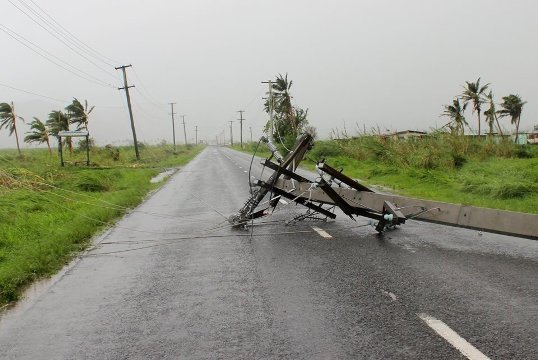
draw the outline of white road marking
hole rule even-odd
[[[460,336],[447,325],[443,322],[425,313],[417,314],[417,316],[422,320],[438,334],[442,337],[449,343],[461,352],[466,357],[471,360],[489,360],[489,358]]]
[[[318,227],[312,227],[312,229],[318,233],[321,236],[327,239],[333,238],[332,237],[332,236],[322,229]]]
[[[382,293],[388,296],[394,301],[398,300],[397,299],[396,295],[394,293],[383,290],[381,290]]]
[[[288,203],[286,200],[282,199],[280,199],[279,202],[285,205],[289,204]]]
[[[248,171],[246,170],[244,170],[244,173],[248,173]]]

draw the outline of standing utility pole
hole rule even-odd
[[[233,121],[229,121],[230,123],[230,141],[232,147],[233,145],[233,126],[232,128]]]
[[[187,145],[187,140],[186,133],[185,122],[184,117],[185,119],[185,115],[180,115],[182,119],[183,126],[184,132],[184,137],[185,145]]]
[[[244,110],[239,110],[240,116],[239,123],[240,121],[240,145],[242,150],[243,148],[243,141],[242,137],[243,129],[243,125],[242,125],[244,120],[243,118],[243,114]]]
[[[197,131],[198,126],[195,126],[195,145],[199,144],[198,143],[198,138],[197,134],[198,130]]]
[[[176,152],[176,145],[175,128],[175,122],[174,115],[176,114],[174,111],[174,104],[176,104],[177,103],[170,102],[171,108],[172,125],[173,131],[173,144],[174,152]]]
[[[123,65],[125,66],[121,66],[114,68],[117,70],[122,69],[124,81],[124,87],[118,88],[118,90],[125,90],[127,101],[130,119],[133,136],[134,145],[136,157],[137,160],[141,159],[140,158],[136,133],[133,117],[130,98],[129,89],[130,88],[134,87],[134,85],[128,86],[127,82],[126,69],[127,67],[131,67],[133,65]]]
[[[250,134],[250,141],[252,144],[252,128],[253,127],[249,126]]]

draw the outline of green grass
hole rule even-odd
[[[95,233],[111,224],[128,209],[138,205],[149,192],[162,184],[151,184],[149,180],[165,168],[183,165],[201,151],[202,147],[179,147],[175,154],[167,146],[145,146],[141,151],[141,161],[135,161],[132,147],[117,148],[119,156],[111,155],[111,149],[99,148],[91,150],[92,167],[83,166],[85,154],[77,151],[71,159],[67,153],[68,164],[61,169],[56,153],[50,156],[46,150],[26,150],[21,157],[14,151],[0,151],[0,305],[17,300],[23,288],[34,280],[53,274],[60,269],[78,253],[89,245],[89,241]],[[106,205],[98,200],[104,200],[117,206]]]
[[[451,136],[444,134],[438,134],[432,137],[404,141],[377,138],[372,136],[341,141],[316,141],[314,148],[307,153],[307,159],[301,165],[313,171],[316,160],[326,159],[328,164],[336,168],[343,168],[345,174],[371,186],[376,185],[388,187],[395,193],[407,196],[477,206],[538,214],[538,146],[519,146],[509,143],[496,144],[490,141]]]

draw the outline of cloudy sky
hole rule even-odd
[[[127,71],[129,83],[136,86],[131,92],[138,137],[145,142],[171,141],[170,102],[176,102],[177,142],[184,142],[180,115],[184,114],[189,142],[194,139],[196,125],[199,139],[213,140],[224,133],[229,137],[229,121],[233,121],[234,137],[239,137],[238,110],[245,110],[244,135],[248,140],[250,126],[255,138],[259,136],[266,120],[262,107],[266,85],[260,83],[284,72],[293,81],[292,94],[296,105],[309,110],[309,120],[322,137],[328,137],[333,129],[346,129],[350,135],[360,129],[378,127],[383,130],[426,129],[446,124],[447,120],[439,117],[443,107],[462,91],[463,84],[481,77],[483,82],[490,83],[498,103],[506,94],[517,93],[526,101],[521,127],[529,131],[538,121],[538,51],[536,45],[538,6],[537,1],[463,0],[371,0],[270,0],[91,0],[1,0],[0,5],[2,55],[0,59],[0,102],[15,102],[17,112],[29,122],[35,116],[45,120],[50,110],[64,108],[74,96],[96,106],[90,121],[90,131],[99,144],[129,142],[131,134],[124,93],[117,90],[122,84],[121,74],[114,66],[133,64]],[[4,129],[0,134],[0,147],[15,147],[15,142]],[[476,128],[476,117],[469,111],[466,116],[470,124]]]

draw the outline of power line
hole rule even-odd
[[[62,100],[43,95],[25,90],[14,87],[11,86],[6,84],[0,83],[0,87],[1,86],[14,90],[29,94],[44,98],[60,102],[65,103],[70,102],[67,100]]]
[[[140,84],[142,88],[146,93],[149,96],[145,96],[141,91],[138,92],[156,107],[161,108],[162,104],[153,96],[151,94],[145,85],[142,81],[136,70],[133,67],[133,72],[136,78]]]
[[[0,24],[0,28],[4,33],[12,38],[24,46],[55,65],[79,77],[96,84],[107,87],[115,87],[113,84],[109,84],[90,74],[70,64],[34,43],[13,31],[2,24]],[[68,66],[83,74],[87,75],[85,76],[81,75],[67,68],[55,61],[48,57],[49,56]],[[31,47],[33,46],[43,52],[42,53]],[[43,53],[48,55],[46,57]]]
[[[96,56],[84,48],[74,41],[55,25],[45,18],[37,11],[32,8],[32,7],[22,0],[18,0],[23,6],[36,16],[36,17],[53,31],[74,46],[97,60],[102,62],[110,66],[114,66],[107,62]],[[34,3],[42,12],[44,12],[38,5]],[[47,16],[49,15],[45,13]]]
[[[117,63],[119,62],[115,60],[108,57],[96,50],[91,47],[82,41],[59,23],[33,0],[30,0],[38,9],[56,24],[60,28],[74,39],[83,46],[96,54],[104,59],[111,61],[111,63],[101,60],[104,63],[112,67],[114,66],[113,63]],[[21,1],[22,3],[22,0],[18,0]]]
[[[35,20],[32,16],[25,11],[10,0],[7,1],[24,14],[31,20],[55,38],[62,43],[72,51],[85,59],[93,65],[107,74],[115,78],[115,75],[102,67],[74,48],[67,43],[62,39],[56,35],[50,30],[46,27],[42,25],[39,21]]]

